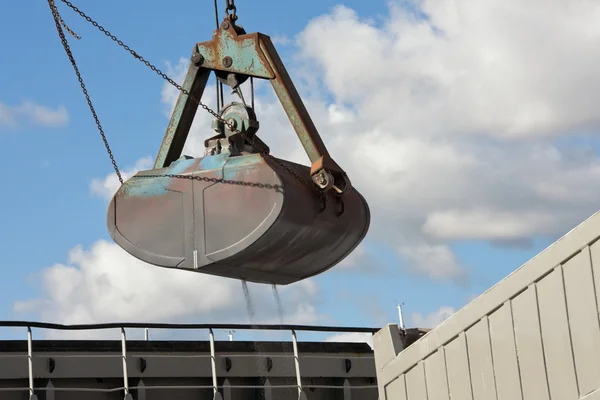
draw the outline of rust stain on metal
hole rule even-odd
[[[266,79],[273,79],[275,75],[268,61],[261,53],[258,47],[259,39],[259,33],[246,34],[243,29],[226,21],[221,25],[221,29],[215,31],[212,40],[204,42],[197,43],[194,51],[203,56],[204,61],[202,66],[209,69],[217,71],[226,71]],[[226,23],[230,28],[224,29]]]

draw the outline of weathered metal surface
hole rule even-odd
[[[260,33],[238,34],[245,31],[231,20],[226,18],[219,29],[215,30],[212,41],[196,43],[186,79],[183,88],[191,92],[195,98],[201,98],[209,72],[214,71],[221,80],[233,86],[250,76],[266,79],[270,81],[290,121],[312,164],[310,175],[313,176],[324,169],[333,176],[336,187],[343,191],[350,186],[350,182],[342,168],[332,159],[281,60],[269,36]],[[154,168],[163,168],[180,156],[187,134],[198,105],[185,94],[181,92]]]
[[[174,109],[166,132],[157,155],[154,166],[155,169],[167,167],[172,162],[180,157],[196,113],[199,105],[190,99],[188,95],[180,93]],[[196,98],[201,98],[207,83],[210,74],[210,70],[199,68],[192,64],[190,64],[184,83],[182,87]]]
[[[369,209],[364,199],[350,184],[345,172],[332,160],[269,37],[259,33],[247,34],[229,15],[215,32],[211,41],[196,44],[186,78],[152,170],[140,172],[121,186],[110,203],[107,219],[108,228],[115,242],[135,257],[157,266],[184,269],[227,277],[271,284],[289,284],[323,272],[337,264],[360,243],[368,231],[370,220]],[[229,114],[217,115],[200,101],[211,70],[223,82],[235,88],[250,76],[269,79],[312,163],[312,168],[274,158],[254,133],[259,126],[253,113],[236,118]],[[236,122],[244,132],[222,132],[206,141],[207,152],[204,158],[180,157],[198,106],[202,106],[216,117],[219,124]],[[244,185],[214,182],[221,179],[248,183]],[[308,177],[312,177],[322,190],[317,189]]]
[[[262,34],[256,33],[238,35],[235,24],[225,19],[221,25],[220,29],[215,31],[212,40],[204,42],[197,43],[195,47],[196,52],[201,55],[203,60],[201,66],[208,69],[219,71],[225,71],[267,79],[274,79],[276,74],[259,47],[259,38]],[[238,29],[241,33],[244,30]]]
[[[107,221],[110,233],[114,240],[130,254],[148,263],[163,267],[178,268],[256,282],[285,285],[323,272],[340,262],[362,241],[368,230],[370,222],[370,213],[365,199],[353,188],[343,198],[343,212],[340,216],[339,197],[328,194],[328,208],[321,212],[321,205],[310,183],[301,183],[270,158],[257,154],[234,156],[223,153],[198,159],[180,159],[164,169],[139,172],[119,189],[109,206]],[[282,186],[279,190],[176,178],[136,178],[140,175],[175,174],[211,177],[236,181],[261,183]],[[308,167],[285,161],[278,160],[301,175],[308,176]]]

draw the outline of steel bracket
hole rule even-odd
[[[214,33],[211,41],[197,43],[194,47],[192,56],[182,88],[197,100],[201,99],[212,70],[220,81],[234,88],[251,77],[269,80],[311,162],[311,179],[323,190],[333,189],[338,194],[346,193],[352,186],[345,172],[331,157],[280,58],[269,36],[259,33],[246,34],[242,27],[237,25],[229,14]],[[155,169],[165,168],[180,157],[199,104],[181,91],[154,165]]]

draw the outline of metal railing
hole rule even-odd
[[[296,331],[317,332],[358,333],[369,333],[374,334],[380,328],[295,325],[250,324],[181,324],[159,323],[115,323],[93,324],[65,325],[60,324],[28,321],[0,321],[0,328],[15,327],[27,328],[28,387],[0,387],[0,392],[13,391],[28,391],[31,400],[37,399],[36,392],[51,390],[58,391],[103,392],[107,393],[123,391],[126,400],[132,399],[131,390],[182,389],[212,389],[214,395],[213,399],[223,399],[219,389],[231,388],[240,389],[297,389],[299,399],[305,399],[304,389],[347,389],[348,386],[303,384],[302,379],[300,358]],[[122,358],[122,370],[123,386],[110,388],[58,387],[34,387],[34,361],[32,328],[67,331],[77,331],[119,329],[121,334],[121,355],[107,354],[89,354],[81,355],[73,354],[51,355],[55,357],[74,358],[80,357],[91,358],[105,358],[118,357]],[[144,338],[148,341],[150,329],[179,330],[208,330],[210,349],[209,354],[184,355],[160,354],[136,354],[136,357],[159,358],[179,358],[183,357],[204,358],[210,358],[211,366],[212,385],[188,385],[166,386],[162,385],[142,386],[129,386],[127,343],[126,329],[144,329]],[[226,357],[258,357],[262,355],[269,358],[278,357],[294,357],[296,385],[218,385],[214,329],[222,330],[251,331],[261,330],[266,331],[287,331],[291,332],[293,354],[262,354],[258,353],[244,354],[227,354]],[[307,355],[306,358],[336,358],[340,359],[359,358],[373,358],[373,354],[357,355]],[[377,384],[370,385],[349,385],[350,390],[369,389],[377,389]],[[0,354],[0,358],[15,357],[24,357],[24,355]]]

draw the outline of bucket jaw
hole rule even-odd
[[[352,185],[346,174],[329,154],[277,53],[269,37],[260,33],[247,34],[229,14],[210,40],[195,45],[186,77],[152,170],[141,171],[122,185],[110,202],[107,219],[108,230],[116,243],[137,258],[157,266],[183,269],[237,279],[274,284],[289,284],[323,272],[341,261],[362,241],[369,228],[370,214],[366,201]],[[255,135],[260,127],[253,108],[247,105],[240,90],[240,85],[255,78],[269,80],[310,160],[310,167],[279,159],[271,155],[268,146]],[[216,117],[212,127],[216,134],[205,141],[205,153],[200,159],[181,155],[211,71],[215,73],[217,80],[239,94],[241,101],[226,105],[217,113],[201,105]]]

